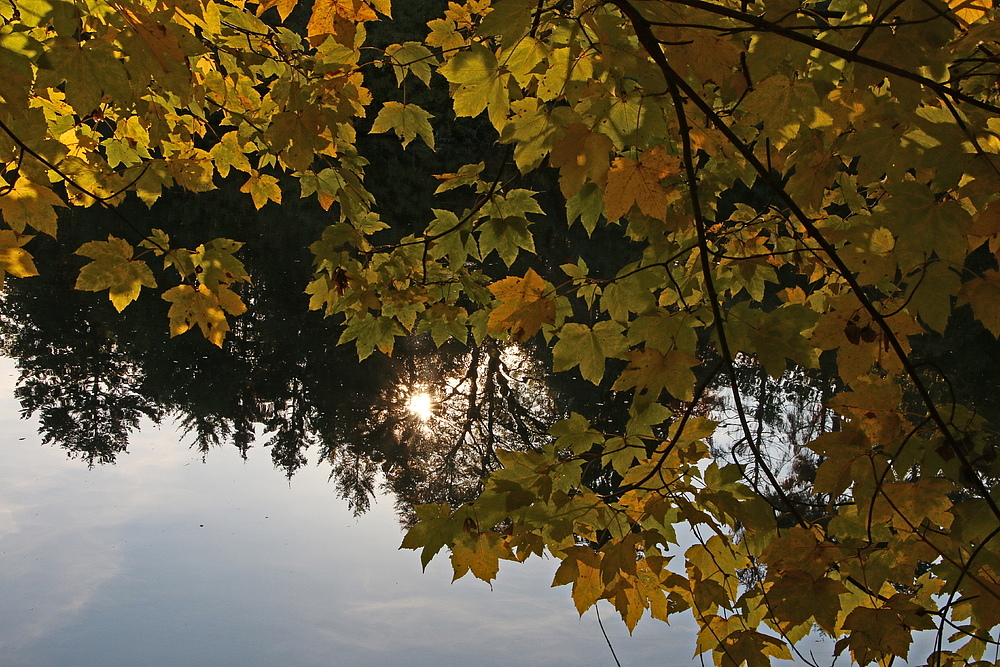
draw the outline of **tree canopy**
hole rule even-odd
[[[391,352],[400,337],[426,333],[436,344],[541,341],[551,347],[552,369],[631,397],[627,424],[611,432],[575,413],[551,426],[549,443],[530,451],[496,453],[503,464],[472,503],[424,505],[404,542],[426,562],[447,545],[456,574],[492,580],[500,562],[548,553],[561,561],[553,584],[570,585],[579,612],[608,599],[631,629],[641,617],[692,613],[699,624],[698,651],[711,653],[717,666],[756,667],[790,655],[815,626],[860,664],[906,659],[940,666],[983,664],[1000,616],[1000,511],[994,430],[976,403],[963,404],[947,373],[912,350],[959,319],[1000,336],[1000,22],[991,2],[968,0],[478,0],[448,3],[419,36],[397,44],[371,38],[408,10],[387,0],[11,0],[0,5],[0,216],[0,276],[26,278],[51,269],[32,256],[38,235],[58,236],[61,207],[104,207],[103,229],[76,249],[79,290],[105,292],[118,312],[155,289],[167,304],[171,335],[195,329],[221,347],[233,321],[254,305],[241,289],[253,279],[239,258],[242,241],[208,235],[184,248],[171,228],[151,228],[120,204],[134,197],[150,206],[173,187],[202,193],[234,180],[258,209],[271,206],[277,224],[288,197],[314,198],[330,218],[311,248],[310,308],[335,317],[360,357]],[[436,177],[435,206],[389,205],[366,189],[365,171],[380,168],[359,147],[364,133],[393,135],[407,154],[426,155],[462,122],[473,122],[479,142],[460,141],[463,163]],[[763,429],[767,385],[803,387],[814,408],[810,434],[783,460]],[[912,631],[937,630],[931,656],[910,655]],[[681,553],[679,527],[695,542]]]

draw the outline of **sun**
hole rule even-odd
[[[407,409],[421,420],[427,420],[433,415],[433,403],[429,394],[425,392],[411,394],[407,405]]]

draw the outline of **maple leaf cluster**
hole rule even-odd
[[[172,336],[196,328],[221,348],[232,318],[247,310],[238,290],[249,278],[232,239],[207,239],[192,249],[173,244],[168,230],[146,230],[117,206],[133,195],[150,206],[170,187],[201,193],[235,177],[255,207],[280,206],[292,187],[330,212],[331,224],[316,242],[308,306],[343,321],[342,343],[354,342],[360,357],[392,352],[398,337],[427,333],[436,343],[540,340],[552,347],[553,370],[632,397],[625,430],[607,434],[577,414],[552,425],[550,444],[540,451],[499,454],[504,467],[490,477],[479,500],[461,507],[424,506],[402,546],[421,549],[423,563],[448,546],[456,574],[493,579],[501,561],[549,553],[561,561],[553,584],[570,586],[579,612],[608,599],[631,629],[645,613],[659,619],[690,611],[699,624],[698,651],[711,653],[717,665],[760,665],[787,657],[815,625],[860,664],[909,659],[913,630],[937,631],[929,665],[982,665],[1000,617],[1000,512],[994,429],[975,407],[958,404],[938,370],[918,363],[911,348],[918,336],[944,335],[957,314],[999,336],[1000,254],[1000,18],[991,4],[966,1],[673,0],[669,2],[497,0],[452,1],[420,40],[393,44],[364,59],[368,23],[393,20],[389,0],[323,0],[312,3],[305,21],[294,22],[298,2],[17,0],[0,8],[0,162],[0,278],[36,276],[32,239],[58,235],[58,208],[102,206],[124,231],[82,245],[78,289],[104,292],[119,312],[148,290],[163,289]],[[372,133],[396,135],[405,151],[433,150],[446,115],[478,120],[503,147],[437,176],[441,207],[415,212],[420,229],[382,218],[355,141],[362,117],[373,117]],[[758,368],[763,382],[825,374],[829,381],[814,432],[793,454],[815,467],[803,490],[752,422],[764,403],[740,381]],[[583,240],[564,249],[572,258],[538,256],[535,234],[573,234],[579,220]],[[366,85],[365,67],[395,81],[398,98],[375,102]],[[432,113],[413,100],[422,89],[447,90],[450,109]],[[724,398],[736,428],[720,426],[710,405]],[[680,553],[678,531],[695,536],[695,545]],[[552,176],[551,192],[528,187]]]

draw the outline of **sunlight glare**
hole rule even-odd
[[[411,395],[407,407],[410,412],[422,420],[427,420],[433,415],[433,406],[431,398],[429,394],[425,392],[422,392]]]

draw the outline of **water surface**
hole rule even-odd
[[[275,470],[267,450],[252,448],[245,462],[233,447],[212,449],[204,462],[175,427],[144,422],[116,464],[89,468],[57,447],[41,446],[35,422],[18,419],[18,405],[11,395],[16,376],[12,361],[2,360],[0,414],[0,664],[7,666],[346,665],[614,665],[593,610],[578,619],[566,587],[549,588],[556,562],[536,559],[503,567],[493,589],[479,580],[463,579],[452,584],[448,560],[438,556],[422,574],[417,553],[397,550],[402,534],[391,499],[378,494],[369,512],[356,518],[327,482],[328,468],[308,465],[289,480]],[[610,607],[604,607],[604,623],[622,665],[691,663],[695,624],[681,616],[670,626],[644,619],[631,638]]]

